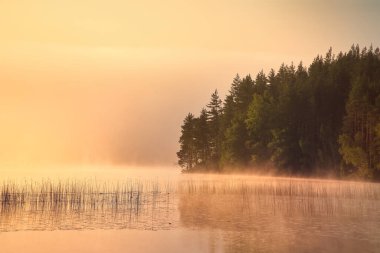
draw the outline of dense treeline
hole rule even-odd
[[[360,49],[357,45],[352,47],[348,53],[340,53],[335,56],[330,49],[324,57],[318,55],[307,69],[301,63],[296,67],[282,64],[276,73],[273,69],[269,73],[259,72],[254,79],[249,75],[243,78],[238,75],[233,79],[229,93],[222,103],[216,90],[212,95],[210,101],[197,118],[189,112],[182,125],[182,134],[180,138],[180,150],[177,154],[180,166],[186,171],[225,171],[232,168],[259,171],[276,168],[279,174],[316,175],[332,174],[343,177],[351,176],[369,179],[380,179],[380,48]]]

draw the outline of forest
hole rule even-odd
[[[177,153],[178,161],[184,172],[211,172],[245,171],[257,173],[275,173],[279,175],[312,176],[333,176],[341,178],[354,178],[380,181],[380,48],[361,48],[354,44],[349,51],[335,55],[330,48],[324,56],[318,55],[308,67],[299,62],[298,66],[282,64],[278,70],[271,69],[268,73],[261,71],[254,77],[250,75],[243,77],[236,75],[224,100],[220,98],[217,90],[212,94],[209,102],[200,112],[198,116],[190,113],[186,116],[181,127],[180,149]]]

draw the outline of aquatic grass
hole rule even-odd
[[[145,180],[104,181],[96,180],[52,180],[46,179],[39,181],[6,181],[0,182],[0,232],[5,231],[27,230],[32,229],[43,230],[97,228],[140,228],[149,229],[164,228],[173,222],[169,215],[158,218],[162,212],[171,213],[174,207],[168,191],[173,187],[169,183]]]
[[[172,214],[179,208],[182,223],[199,224],[211,224],[216,227],[227,222],[235,223],[256,222],[258,217],[287,216],[295,216],[310,217],[322,216],[359,218],[357,217],[379,215],[380,205],[380,184],[367,183],[289,178],[251,177],[243,176],[235,177],[217,176],[207,177],[185,176],[175,181],[143,180],[106,181],[96,180],[81,180],[69,179],[65,180],[17,181],[6,181],[0,182],[0,231],[18,229],[25,229],[25,227],[42,228],[48,227],[52,229],[92,227],[143,227],[148,229],[165,228],[176,222]]]
[[[131,180],[111,182],[102,182],[94,180],[60,180],[56,181],[50,180],[17,182],[7,181],[0,183],[0,212],[17,208],[27,208],[31,210],[84,210],[89,209],[98,210],[104,208],[116,209],[121,207],[138,210],[141,205],[154,203],[163,196],[178,194],[183,196],[200,195],[232,195],[247,202],[252,202],[248,206],[261,204],[272,205],[272,209],[282,209],[284,205],[289,212],[295,209],[312,214],[316,212],[334,213],[334,209],[344,209],[349,202],[355,203],[357,207],[367,207],[368,202],[378,202],[380,198],[380,184],[368,183],[332,181],[284,178],[220,178],[216,177],[211,179],[191,179],[180,180],[177,186],[170,182],[147,181]]]
[[[298,179],[266,178],[254,179],[249,180],[245,179],[210,180],[195,180],[191,179],[181,181],[177,190],[181,193],[192,194],[202,193],[203,194],[245,194],[260,195],[264,196],[268,195],[297,197],[297,196],[320,197],[356,198],[361,197],[376,200],[380,200],[380,184],[374,183],[339,181],[310,180],[308,179],[302,180]]]
[[[33,210],[39,210],[46,209],[50,210],[65,209],[75,210],[107,208],[117,208],[121,206],[128,206],[131,208],[137,208],[147,200],[147,195],[154,196],[161,193],[161,187],[157,182],[130,180],[119,182],[100,182],[88,180],[88,181],[71,180],[61,181],[44,180],[40,182],[27,182],[17,183],[9,181],[3,182],[0,186],[0,211],[5,211],[11,208],[20,208],[27,207]],[[168,191],[170,187],[166,186],[162,191]]]
[[[226,199],[226,196],[232,196],[230,201],[234,200],[234,205],[247,210],[250,214],[253,208],[256,213],[270,212],[274,214],[315,216],[320,215],[330,216],[337,215],[350,215],[369,212],[379,207],[380,197],[380,185],[375,183],[338,181],[283,178],[273,178],[241,177],[243,178],[193,180],[193,179],[183,181],[179,188],[179,192],[184,196],[180,199],[187,202],[186,198],[191,198],[193,202],[192,205],[197,205],[197,199],[209,198],[210,203],[215,199]],[[241,202],[237,204],[237,199]]]

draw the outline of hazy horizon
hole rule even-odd
[[[0,162],[41,163],[105,163],[151,165],[172,165],[176,163],[176,154],[182,121],[188,111],[198,115],[200,109],[208,103],[212,92],[218,88],[222,98],[227,93],[232,80],[237,73],[243,76],[249,73],[254,76],[261,70],[267,72],[273,67],[276,71],[281,63],[302,62],[307,66],[319,54],[325,54],[331,46],[334,53],[348,50],[352,44],[380,46],[380,35],[375,27],[379,20],[380,2],[374,1],[255,1],[198,1],[189,3],[148,1],[129,3],[125,1],[74,1],[56,2],[39,0],[23,3],[16,1],[0,3],[0,20],[2,24],[0,36],[0,140]]]

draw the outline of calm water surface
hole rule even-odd
[[[49,168],[36,170],[3,169],[1,173],[0,243],[2,252],[109,252],[380,252],[380,186],[376,184],[362,183],[230,175],[181,175],[177,169],[135,169],[119,167],[64,167],[53,170]]]

